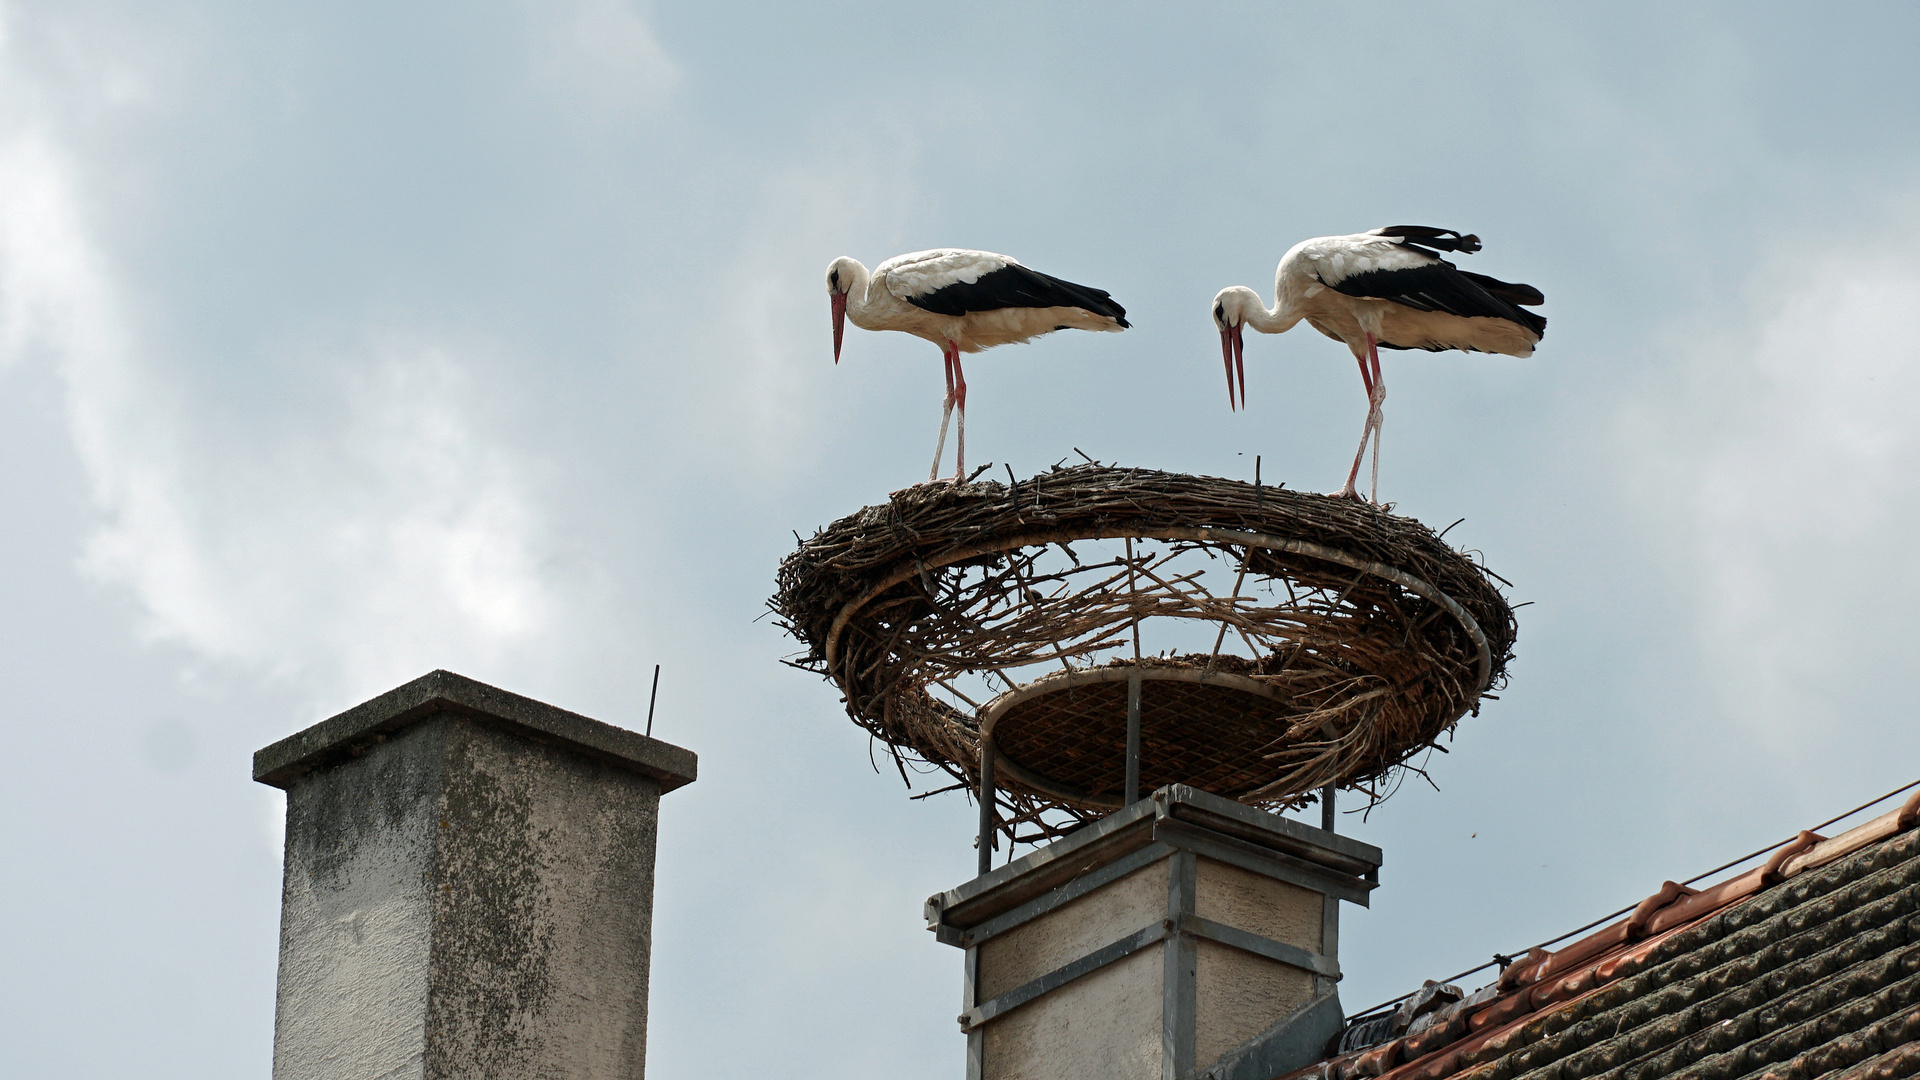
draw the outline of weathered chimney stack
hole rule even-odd
[[[965,1011],[959,1019],[968,1036],[967,1080],[1266,1080],[1321,1058],[1344,1021],[1336,990],[1339,901],[1366,904],[1382,860],[1378,848],[1186,786],[1176,784],[926,902],[928,922],[941,941],[965,949]]]
[[[656,825],[660,795],[695,780],[697,758],[690,751],[442,671],[436,671],[257,752],[254,779],[287,790],[285,861],[273,1075],[276,1080],[387,1080],[391,1078],[641,1078],[644,1072]]]

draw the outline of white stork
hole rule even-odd
[[[836,365],[839,360],[846,318],[865,330],[901,330],[940,345],[945,362],[947,389],[930,483],[937,477],[951,414],[957,405],[960,415],[954,481],[963,479],[966,388],[959,354],[1027,340],[1064,328],[1117,332],[1129,327],[1124,310],[1107,292],[1036,272],[1005,255],[962,249],[937,249],[900,255],[886,260],[871,273],[854,258],[842,256],[831,263],[827,272]]]
[[[1295,245],[1282,257],[1275,276],[1276,305],[1269,310],[1254,291],[1241,285],[1224,289],[1213,300],[1213,318],[1221,334],[1231,407],[1238,373],[1238,406],[1245,405],[1243,326],[1267,333],[1284,333],[1303,319],[1326,336],[1346,342],[1358,362],[1369,402],[1368,416],[1349,478],[1336,496],[1356,498],[1355,483],[1370,435],[1374,441],[1372,496],[1377,501],[1380,433],[1385,392],[1377,347],[1439,351],[1454,349],[1529,357],[1542,337],[1547,319],[1524,308],[1545,302],[1539,289],[1461,270],[1438,255],[1439,250],[1470,254],[1482,248],[1478,237],[1425,226],[1392,226],[1352,235],[1314,238]]]

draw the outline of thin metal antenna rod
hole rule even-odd
[[[996,821],[994,766],[996,754],[994,739],[990,732],[983,734],[980,743],[981,762],[980,767],[978,861],[978,875],[985,876],[992,868],[992,855],[994,846]]]
[[[1320,790],[1322,809],[1322,827],[1325,832],[1336,832],[1337,823],[1335,803],[1335,795],[1336,789],[1333,784],[1328,784]]]
[[[650,738],[653,724],[653,720],[660,674],[660,665],[656,664],[652,682],[652,690],[650,696],[649,709],[645,734]]]
[[[1142,681],[1140,672],[1136,668],[1128,677],[1128,706],[1126,740],[1124,799],[1125,805],[1130,805],[1140,798],[1141,712]]]

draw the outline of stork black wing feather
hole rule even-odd
[[[1494,296],[1520,306],[1536,306],[1544,304],[1544,295],[1536,288],[1525,284],[1505,282],[1489,276],[1466,271],[1459,271],[1462,275],[1478,284]]]
[[[1513,285],[1479,275],[1466,274],[1445,261],[1440,261],[1427,265],[1402,269],[1369,271],[1346,277],[1330,287],[1350,296],[1388,300],[1421,311],[1437,311],[1461,317],[1487,317],[1504,319],[1526,327],[1537,335],[1543,335],[1547,320],[1534,312],[1524,310],[1517,304],[1545,302],[1543,296],[1529,286]],[[1500,294],[1492,290],[1486,282],[1500,287]]]
[[[1106,291],[1074,283],[1039,272],[1019,264],[1010,264],[981,276],[974,283],[956,282],[920,295],[905,297],[909,302],[925,310],[948,316],[961,316],[973,312],[1010,308],[1078,307],[1098,315],[1113,318],[1121,327],[1129,327],[1124,310]]]
[[[1472,254],[1481,250],[1482,245],[1478,237],[1472,234],[1463,234],[1455,230],[1423,226],[1400,225],[1375,229],[1370,232],[1376,236],[1401,238],[1429,248]]]

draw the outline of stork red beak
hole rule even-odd
[[[1245,400],[1244,373],[1244,352],[1242,324],[1235,324],[1220,330],[1229,395],[1230,408],[1244,408]],[[1236,372],[1239,386],[1237,406],[1235,399]]]
[[[1240,407],[1244,410],[1246,397],[1244,366],[1244,353],[1243,330],[1244,324],[1237,324],[1232,329],[1232,336],[1235,366],[1238,378]]]
[[[846,310],[849,294],[834,292],[830,296],[834,358],[836,365],[839,359],[843,340]]]

